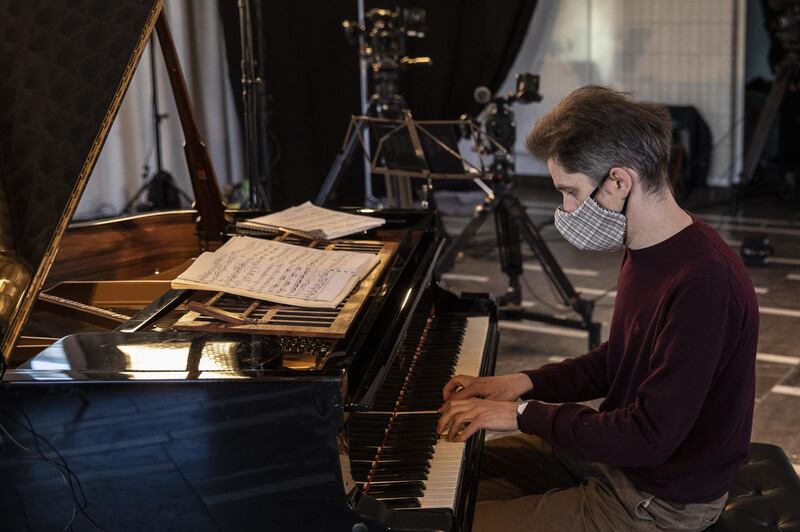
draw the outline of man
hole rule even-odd
[[[759,312],[753,288],[743,264],[712,228],[680,208],[671,193],[667,173],[671,134],[669,117],[664,107],[636,102],[611,89],[592,86],[578,89],[537,122],[526,140],[529,151],[547,162],[555,186],[563,194],[563,205],[555,212],[555,225],[565,238],[580,249],[624,250],[609,340],[583,356],[522,373],[492,377],[455,376],[446,386],[438,431],[450,440],[464,441],[480,429],[523,432],[486,443],[473,530],[544,531],[703,530],[719,518],[736,471],[748,454],[754,399],[754,371]],[[576,402],[601,398],[605,398],[598,411]]]

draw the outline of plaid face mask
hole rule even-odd
[[[565,239],[577,248],[583,250],[606,251],[618,251],[624,247],[627,221],[625,214],[626,199],[622,212],[614,212],[603,207],[594,200],[594,196],[599,188],[599,185],[592,193],[578,208],[571,212],[567,212],[563,209],[563,205],[556,209],[554,218],[555,226]]]

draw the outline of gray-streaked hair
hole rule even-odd
[[[537,121],[526,138],[527,149],[535,156],[545,161],[552,158],[568,173],[582,173],[599,183],[612,167],[626,167],[634,169],[639,174],[643,188],[647,192],[659,194],[669,189],[668,168],[672,138],[670,117],[665,107],[661,105],[633,101],[627,94],[602,86],[586,86],[573,91],[552,110]]]

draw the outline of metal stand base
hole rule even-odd
[[[152,210],[175,209],[180,208],[180,200],[182,199],[187,205],[191,205],[193,201],[191,197],[177,186],[172,175],[162,169],[148,179],[129,199],[120,212],[123,215],[132,212],[134,206],[146,190],[148,203],[147,210]]]

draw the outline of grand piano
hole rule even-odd
[[[344,333],[337,335],[298,333],[296,326],[263,334],[236,331],[188,330],[177,327],[201,292],[169,289],[169,280],[203,249],[213,249],[235,230],[234,220],[247,214],[224,210],[208,156],[196,131],[160,0],[77,0],[69,2],[0,0],[0,61],[4,75],[0,82],[0,327],[3,365],[0,386],[0,529],[5,531],[62,530],[286,530],[409,531],[470,530],[483,434],[461,444],[437,439],[435,427],[442,385],[454,374],[491,375],[497,347],[496,309],[484,295],[451,293],[439,287],[434,266],[443,246],[432,212],[383,211],[387,225],[354,238],[349,248],[370,252],[376,242],[391,242],[395,250]],[[143,49],[155,27],[164,50],[187,139],[186,151],[196,199],[195,210],[153,214],[68,226]]]

